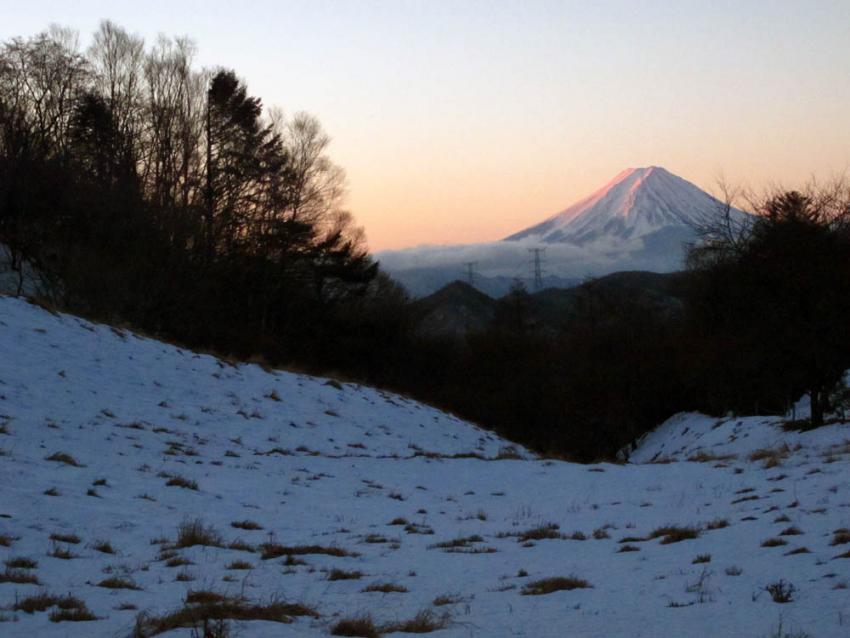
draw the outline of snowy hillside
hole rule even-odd
[[[122,636],[139,635],[191,636],[185,622],[203,615],[231,618],[232,635],[257,637],[345,635],[367,616],[385,635],[435,627],[438,636],[769,636],[781,626],[814,637],[846,636],[850,629],[850,499],[850,432],[839,426],[805,434],[782,433],[764,419],[719,421],[696,415],[677,416],[647,438],[628,465],[581,465],[539,459],[468,423],[395,395],[353,385],[221,361],[69,316],[53,315],[23,301],[0,297],[0,561],[0,636]]]
[[[850,426],[843,423],[824,427],[811,431],[801,431],[784,427],[784,421],[776,417],[733,417],[720,419],[698,414],[686,413],[674,416],[642,439],[637,450],[630,455],[630,462],[664,462],[673,460],[680,461],[708,456],[744,458],[768,449],[782,451],[781,456],[793,456],[796,461],[804,463],[824,457],[829,457],[835,450],[850,449]]]

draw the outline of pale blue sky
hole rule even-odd
[[[849,1],[587,2],[312,1],[172,2],[0,1],[0,38],[33,34],[54,22],[79,29],[84,44],[103,17],[153,40],[157,33],[191,36],[198,44],[200,65],[232,67],[247,80],[250,92],[289,111],[306,110],[318,116],[333,139],[332,156],[349,172],[351,208],[377,249],[427,242],[453,242],[496,239],[562,209],[628,166],[658,164],[707,188],[719,173],[757,187],[773,180],[796,185],[815,173],[823,178],[850,168],[850,5]]]

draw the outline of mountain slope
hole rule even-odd
[[[540,223],[507,237],[506,242],[532,238],[545,243],[570,242],[580,245],[607,237],[623,240],[631,240],[668,228],[680,228],[692,231],[723,208],[723,204],[691,183],[659,167],[654,166],[642,168],[630,168],[621,172],[608,184],[591,195]]]
[[[840,558],[850,546],[836,529],[850,526],[850,447],[844,425],[799,435],[774,453],[750,454],[780,438],[778,419],[721,420],[682,414],[661,427],[631,457],[648,463],[581,465],[502,453],[507,443],[481,429],[421,404],[368,388],[223,361],[65,315],[54,315],[19,300],[0,297],[0,556],[0,636],[130,637],[139,613],[148,613],[143,635],[151,635],[152,620],[177,610],[194,609],[201,590],[267,607],[271,601],[308,604],[318,614],[234,621],[234,636],[326,636],[340,619],[370,614],[380,624],[409,620],[422,610],[448,622],[435,636],[629,637],[730,635],[765,636],[778,626],[823,638],[846,635],[850,559]],[[64,622],[56,605],[16,610],[41,592],[78,598],[97,620]],[[196,519],[222,537],[211,545],[179,543],[178,526]],[[533,596],[536,580],[573,576],[591,586]],[[796,587],[790,603],[777,605],[764,588],[783,579]],[[176,628],[158,635],[191,638],[191,628]],[[705,448],[701,463],[686,460],[699,445]],[[689,528],[680,542],[666,526]]]
[[[416,295],[427,295],[460,275],[464,263],[475,262],[481,290],[492,296],[501,296],[507,292],[512,281],[520,277],[532,290],[530,250],[545,248],[541,263],[547,286],[566,287],[589,277],[596,277],[620,271],[672,272],[683,268],[686,245],[698,239],[697,229],[723,211],[723,204],[693,184],[660,167],[625,169],[607,185],[568,208],[539,223],[511,235],[501,241],[477,244],[417,247],[403,250],[381,252],[377,256],[386,270]],[[744,220],[746,213],[732,208],[733,217]]]

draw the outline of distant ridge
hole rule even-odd
[[[559,335],[566,320],[574,316],[581,299],[592,294],[600,306],[614,307],[624,300],[641,303],[645,308],[652,308],[662,315],[669,315],[680,311],[686,288],[681,273],[657,273],[637,271],[623,271],[604,276],[592,281],[568,287],[548,287],[537,292],[529,291],[527,311],[528,327],[542,334]],[[413,305],[418,331],[425,335],[462,336],[492,328],[500,305],[506,298],[494,299],[462,281],[454,281],[428,296],[416,300]]]
[[[460,335],[485,329],[493,321],[497,301],[465,282],[457,280],[441,288],[430,296],[417,300],[414,305],[414,311],[417,318],[419,331],[425,334],[447,334]]]

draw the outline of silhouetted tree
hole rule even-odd
[[[708,234],[704,243],[690,250],[690,264],[698,283],[691,307],[708,337],[722,343],[732,365],[730,383],[761,386],[762,401],[776,403],[790,400],[794,393],[803,390],[810,396],[812,426],[822,425],[828,392],[850,364],[850,338],[845,325],[850,312],[850,233],[848,229],[849,201],[840,187],[802,193],[794,191],[773,194],[756,205],[757,216],[733,241],[723,233]]]
[[[25,264],[39,267],[61,193],[63,178],[62,163],[67,156],[68,132],[76,101],[89,83],[89,71],[86,61],[77,49],[76,36],[72,31],[52,26],[48,31],[28,39],[15,38],[0,46],[0,241],[10,256],[11,268],[19,273],[18,293],[22,290]]]

